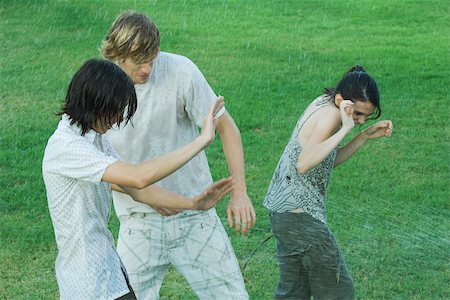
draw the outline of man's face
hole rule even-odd
[[[152,70],[154,59],[155,61],[156,55],[155,57],[146,62],[140,63],[136,63],[132,61],[132,60],[128,58],[122,61],[119,61],[118,65],[132,80],[134,84],[141,84],[146,83],[149,78]]]

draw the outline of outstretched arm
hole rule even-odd
[[[227,212],[228,222],[231,229],[235,223],[237,232],[244,234],[250,230],[250,228],[254,226],[256,221],[256,214],[251,201],[247,194],[244,165],[244,155],[242,142],[240,132],[231,116],[226,111],[220,118],[218,122],[217,131],[222,142],[224,152],[227,162],[229,171],[236,183],[235,187],[231,193],[231,197],[228,205]]]
[[[370,139],[382,137],[390,137],[392,133],[393,127],[393,123],[389,120],[381,121],[367,128],[361,132],[356,136],[348,143],[344,146],[339,149],[338,150],[336,158],[335,165],[336,166],[343,163],[347,160],[354,154]]]
[[[203,123],[202,132],[200,136],[196,138],[193,142],[181,148],[161,157],[138,164],[132,164],[121,161],[118,161],[107,167],[103,175],[102,180],[110,183],[133,188],[141,189],[156,182],[172,173],[182,166],[206,147],[214,140],[215,134],[215,129],[217,122],[215,115],[224,105],[223,97],[219,97],[217,102],[212,105]]]
[[[177,214],[183,210],[179,209],[171,209],[159,206],[156,206],[149,203],[151,201],[146,201],[143,203],[145,203],[151,207],[160,214],[164,216],[169,216]],[[110,184],[110,186],[111,190],[122,193],[127,194],[128,194],[126,190],[123,189],[119,186],[115,184]],[[144,201],[137,201],[139,202],[143,202]]]
[[[221,199],[233,189],[233,180],[231,178],[222,179],[209,186],[205,191],[191,199],[154,185],[152,185],[142,189],[136,189],[125,186],[110,185],[114,190],[128,193],[134,200],[153,206],[164,208],[173,209],[206,210],[211,208],[217,204]]]

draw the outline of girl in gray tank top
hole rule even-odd
[[[324,223],[326,218],[325,205],[325,200],[326,190],[333,167],[336,155],[337,148],[332,149],[325,159],[310,171],[304,174],[299,173],[296,168],[298,157],[303,149],[298,140],[298,134],[305,122],[322,108],[335,105],[329,96],[323,95],[314,100],[310,106],[302,115],[299,119],[291,136],[290,140],[283,153],[276,169],[263,204],[271,211],[280,213],[292,211],[300,209]]]
[[[316,299],[354,299],[354,286],[341,252],[333,236],[326,225],[326,191],[333,167],[344,162],[370,139],[388,136],[392,134],[392,122],[388,120],[379,122],[365,129],[358,134],[347,144],[340,148],[340,143],[356,124],[363,124],[369,117],[375,119],[381,115],[378,89],[375,80],[358,64],[346,73],[336,87],[325,89],[325,94],[315,99],[300,117],[278,163],[264,201],[264,206],[269,209],[272,229],[277,240],[277,255],[279,260],[280,278],[275,294],[275,299],[308,299],[312,296]]]

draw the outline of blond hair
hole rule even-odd
[[[145,15],[135,11],[126,11],[119,15],[112,25],[105,39],[101,45],[100,50],[105,59],[112,61],[130,59],[136,63],[140,63],[147,62],[155,58],[159,51],[160,41],[160,35],[156,24]]]

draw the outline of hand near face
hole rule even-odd
[[[365,129],[364,132],[369,139],[377,138],[382,137],[390,137],[392,133],[393,127],[392,121],[388,120],[383,120],[385,121],[380,121]]]
[[[342,127],[346,128],[350,130],[354,127],[355,123],[353,118],[354,104],[352,101],[348,100],[342,100],[339,105],[340,114],[342,122]]]

